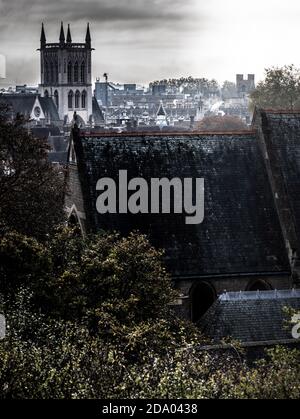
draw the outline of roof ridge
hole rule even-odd
[[[260,109],[264,112],[268,113],[279,114],[300,114],[300,108],[298,109],[281,109],[265,108]]]
[[[157,131],[126,132],[121,133],[115,132],[108,132],[110,133],[102,132],[80,132],[80,137],[125,137],[148,136],[156,136],[160,137],[171,136],[200,136],[198,135],[205,136],[228,136],[243,135],[247,136],[256,135],[256,129],[251,130],[229,131],[224,131],[220,132],[216,131],[188,131],[184,132],[176,131],[165,131],[161,132]]]

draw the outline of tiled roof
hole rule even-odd
[[[47,139],[50,136],[59,136],[60,134],[60,130],[58,127],[54,127],[54,126],[52,127],[33,127],[32,126],[31,131],[34,137],[43,139]]]
[[[28,117],[30,116],[35,102],[36,96],[32,94],[11,94],[7,95],[0,95],[0,102],[4,103],[12,107],[15,114],[19,114]]]
[[[280,169],[284,184],[284,188],[287,194],[294,219],[298,242],[300,249],[300,111],[262,110],[263,120],[262,128],[266,140],[268,149],[274,153],[276,157],[276,170]]]
[[[26,94],[18,94],[0,95],[0,103],[3,102],[12,107],[14,113],[16,114],[18,113],[26,117],[30,116],[35,102],[37,97],[38,97],[40,103],[42,108],[45,115],[50,118],[51,123],[59,121],[59,117],[57,109],[52,99],[48,97],[43,97],[33,94],[30,93]]]
[[[94,119],[96,125],[102,124],[104,121],[104,119],[103,114],[97,101],[95,97],[93,97],[92,102],[92,111]]]
[[[136,229],[149,235],[150,239],[155,246],[166,250],[165,260],[173,276],[194,276],[223,274],[268,272],[273,273],[290,271],[281,231],[263,159],[260,152],[255,134],[251,132],[215,134],[194,133],[186,134],[134,134],[91,136],[74,135],[74,140],[80,176],[84,193],[87,219],[92,230],[117,230],[124,234]],[[185,215],[145,214],[134,215],[126,214],[113,214],[99,215],[96,210],[96,182],[103,177],[110,177],[118,181],[118,170],[127,170],[129,179],[141,176],[150,182],[150,178],[191,178],[199,177],[205,179],[205,219],[201,225],[185,225]]]
[[[244,343],[281,342],[293,339],[292,332],[292,325],[288,323],[292,318],[285,313],[285,308],[290,308],[297,311],[300,310],[300,290],[291,290],[289,291],[274,291],[231,293],[221,295],[199,322],[199,326],[205,335],[213,338],[215,342],[219,342],[223,339],[229,337],[240,341]]]
[[[49,116],[51,121],[51,123],[58,122],[59,122],[60,118],[59,117],[58,111],[56,107],[52,98],[48,97],[39,97],[39,100],[41,104],[44,114],[45,112],[46,117]]]

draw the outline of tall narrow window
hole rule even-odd
[[[74,81],[76,84],[79,80],[79,69],[78,62],[76,62],[74,66]]]
[[[91,71],[91,56],[89,56],[88,61],[88,72],[90,75]]]
[[[83,61],[81,65],[81,83],[85,83],[86,78],[86,74],[84,73],[86,73],[85,68],[85,62]]]
[[[68,64],[68,83],[71,84],[72,82],[72,64],[70,61]]]
[[[68,95],[68,107],[69,109],[73,109],[73,91],[70,91]]]
[[[48,84],[49,82],[49,66],[47,60],[45,63],[45,71],[44,78],[45,76],[44,80],[45,84]]]
[[[55,65],[55,83],[58,83],[59,71],[58,63],[56,60]]]
[[[57,89],[54,93],[54,98],[55,104],[58,110],[59,106],[59,95]]]
[[[45,90],[44,93],[44,97],[48,98],[49,97],[49,93],[48,90]]]
[[[80,92],[78,91],[76,91],[75,96],[75,108],[79,108],[80,106]]]
[[[50,64],[50,83],[53,83],[54,81],[54,66],[52,62]]]
[[[86,98],[87,96],[86,91],[83,91],[82,94],[81,99],[82,103],[81,106],[84,110],[86,107]]]

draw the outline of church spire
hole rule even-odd
[[[62,45],[65,43],[65,35],[64,31],[63,22],[61,22],[61,27],[59,40]]]
[[[70,29],[70,25],[68,24],[67,39],[67,43],[71,44],[72,42],[71,32]]]
[[[91,38],[90,31],[89,22],[87,25],[86,39],[85,37],[86,46],[89,48],[91,48]]]
[[[45,47],[46,43],[46,38],[44,29],[44,25],[42,22],[41,37],[40,39],[41,49]]]

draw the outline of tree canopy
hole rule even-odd
[[[46,160],[49,149],[46,141],[34,138],[26,128],[26,120],[19,116],[15,119],[11,119],[9,108],[1,105],[0,113],[0,225],[16,230],[27,235],[41,238],[51,233],[55,225],[63,220],[63,195],[64,174],[62,169],[57,169]]]
[[[273,67],[265,70],[265,80],[259,83],[254,91],[250,95],[252,107],[279,109],[283,109],[292,110],[300,108],[300,70],[293,65],[287,65],[283,67]]]

